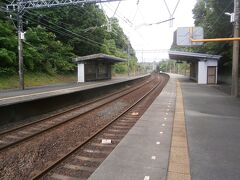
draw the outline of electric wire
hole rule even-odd
[[[132,22],[131,24],[130,20],[128,20],[124,15],[123,18],[121,14],[120,16],[118,11],[115,15],[118,17],[125,23],[129,26],[131,26]],[[113,12],[115,11],[110,7],[109,8],[108,4],[104,4],[105,8],[106,7]]]
[[[121,20],[128,26],[135,31],[138,35],[143,41],[143,42],[147,42],[146,41],[143,36],[138,30],[137,32],[137,29],[133,27],[134,25],[135,24],[123,15],[122,16],[122,12],[121,14],[119,10],[116,14],[117,17],[121,19],[119,20]],[[112,6],[106,3],[106,4],[103,5],[113,12],[114,10],[113,11]],[[145,19],[142,13],[141,12],[140,8],[139,7],[138,12],[139,12],[141,16],[145,23]],[[137,1],[137,6],[139,5],[139,1]],[[110,6],[112,7],[109,7]]]
[[[121,1],[119,1],[117,6],[112,17],[114,17],[117,12],[118,9],[120,5]]]
[[[57,26],[57,27],[66,31],[70,33],[75,35],[75,37],[78,37],[82,42],[86,42],[91,45],[99,47],[103,46],[101,45],[105,46],[104,44],[100,43],[89,38],[87,38],[81,35],[75,33],[67,29],[60,26],[49,21],[45,19],[47,22],[52,24],[53,25]],[[52,28],[51,26],[51,30],[55,30],[53,31],[61,34],[61,32],[59,32],[56,28]],[[29,14],[37,16],[38,15],[36,15],[28,10],[26,12],[30,13]],[[24,15],[27,20],[29,17],[25,15]],[[99,45],[101,46],[98,46],[92,43],[95,43]],[[44,26],[46,26],[46,24],[41,24]],[[81,38],[85,40],[86,41],[81,40]],[[50,28],[49,25],[48,28]],[[72,37],[74,37],[73,35]],[[66,36],[66,33],[65,34]],[[91,42],[88,42],[89,41]]]
[[[180,0],[178,0],[178,1],[172,14],[172,17],[174,15],[177,8],[180,2]]]
[[[64,30],[69,33],[73,35],[76,35],[74,36],[85,40],[85,42],[89,41],[88,44],[97,46],[94,44],[91,43],[96,43],[97,45],[101,45],[97,47],[100,47],[105,44],[100,43],[89,38],[87,38],[72,31],[68,29],[64,28],[60,26],[45,19],[44,19],[45,21],[55,26],[55,28],[58,28]],[[37,16],[37,15],[33,13],[28,11],[31,15]],[[28,18],[27,16],[26,18]]]
[[[47,24],[42,22],[38,22],[38,21],[28,17],[26,18],[33,22],[38,23],[42,25],[48,29],[61,35],[62,35],[72,38],[77,38],[79,41],[84,42],[90,45],[97,47],[102,47],[100,46],[105,44],[97,43],[95,45],[95,41],[94,44],[92,39],[91,42],[88,41],[90,40],[84,37],[84,41],[82,36],[71,31],[67,29],[63,28],[61,28],[59,29],[60,26],[54,24],[48,21],[50,23],[58,27],[56,28],[57,27],[52,27],[48,25]],[[66,31],[63,31],[64,30]]]
[[[83,36],[71,31],[71,30],[64,28],[56,24],[45,19],[45,21],[46,21],[51,24],[55,26],[68,32],[77,36],[86,40],[87,41],[91,41],[89,42],[95,43],[101,45],[102,45],[102,44],[89,38],[87,38]],[[37,17],[37,15],[33,13],[28,11],[28,14],[29,12],[32,16],[33,15]],[[27,16],[26,18],[28,18]]]
[[[77,38],[79,41],[84,42],[88,44],[96,47],[100,47],[105,44],[103,44],[99,43],[88,38],[84,37],[69,30],[61,27],[57,25],[46,20],[47,22],[52,24],[56,26],[59,28],[56,28],[50,26],[44,23],[43,23],[31,18],[25,14],[23,16],[27,19],[32,22],[38,23],[42,25],[50,30],[52,30],[52,31],[57,33],[61,35],[65,35],[65,36],[73,38]],[[26,12],[30,13],[32,15],[38,16],[37,15],[28,11]],[[68,32],[61,31],[63,30],[57,29],[60,28],[59,27],[64,30]],[[12,18],[11,18],[13,20],[17,20]],[[16,13],[12,13],[15,14],[16,16]],[[89,42],[87,41],[92,41],[90,42]],[[92,42],[93,42],[94,43],[90,43]]]

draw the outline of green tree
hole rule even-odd
[[[230,18],[223,13],[228,12],[233,12],[233,0],[199,0],[196,4],[193,10],[194,17],[195,21],[195,25],[203,27],[204,31],[204,38],[216,38],[233,37],[233,27],[230,22]],[[231,70],[232,52],[232,42],[208,42],[210,43],[205,43],[201,46],[193,47],[181,47],[173,44],[171,48],[173,50],[196,52],[214,54],[222,55],[223,57],[219,65],[219,71],[228,71],[228,74]]]
[[[16,72],[17,64],[16,56],[17,46],[17,41],[14,28],[11,25],[8,21],[4,21],[0,19],[0,74],[4,75],[4,74],[8,75],[17,73]]]
[[[128,58],[128,45],[130,48],[130,68],[134,69],[136,65],[136,58],[135,53],[128,40],[116,18],[111,19],[113,32],[107,32],[107,21],[103,12],[97,5],[91,4],[84,4],[82,5],[68,6],[30,11],[26,11],[23,17],[25,36],[26,38],[24,44],[24,70],[27,72],[46,72],[51,74],[58,73],[66,73],[71,72],[75,69],[75,65],[72,60],[72,57],[76,56],[80,56],[98,53],[104,53],[124,58]],[[12,21],[7,18],[8,14],[4,13],[0,11],[0,74],[13,74],[18,71],[17,48],[17,35],[15,27],[13,25],[14,19],[16,19],[16,14],[13,13]],[[119,72],[126,71],[126,63],[115,65]],[[0,0],[0,3],[5,1]]]
[[[58,40],[56,40],[56,38],[55,34],[46,31],[46,29],[40,26],[39,26],[35,28],[29,28],[26,34],[26,40],[31,46],[26,48],[25,52],[24,53],[25,64],[27,68],[28,69],[32,71],[37,71],[51,73],[62,73],[72,71],[74,70],[74,66],[72,58],[74,57],[74,53],[73,55],[71,46],[65,45]]]

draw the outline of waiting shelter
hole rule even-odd
[[[111,79],[112,76],[111,67],[114,63],[128,61],[126,60],[121,58],[99,53],[101,54],[96,54],[85,56],[78,57],[74,60],[77,62],[78,66],[78,82],[82,82],[93,81],[102,80]]]
[[[218,55],[205,54],[201,53],[197,53],[178,51],[169,51],[169,55],[170,59],[185,61],[188,63],[190,63],[190,79],[196,80],[198,84],[217,84],[217,76],[218,62],[222,56]]]

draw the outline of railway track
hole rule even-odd
[[[75,107],[64,111],[39,120],[34,122],[29,123],[19,127],[6,131],[0,133],[0,152],[32,138],[45,132],[63,125],[69,122],[74,120],[78,117],[87,113],[108,103],[112,102],[119,98],[140,88],[147,84],[152,82],[153,79],[150,79],[145,82],[135,87],[131,87],[111,94],[86,103]],[[66,116],[63,119],[62,116]]]
[[[136,87],[127,90],[118,94],[113,94],[92,104],[79,107],[77,111],[68,111],[67,115],[50,117],[53,119],[47,121],[46,125],[41,127],[49,130],[40,131],[40,133],[33,137],[27,136],[27,139],[18,142],[2,148],[0,152],[0,161],[3,163],[0,166],[0,178],[3,177],[9,179],[37,179],[44,177],[51,178],[54,174],[53,170],[62,162],[64,162],[71,156],[78,151],[82,151],[83,154],[78,155],[77,158],[84,164],[99,164],[115,146],[128,131],[160,92],[168,78],[161,76]],[[80,168],[85,168],[83,175],[75,176],[84,178],[89,176],[88,171],[94,170],[95,167],[84,166]],[[107,146],[102,145],[99,141],[110,137],[113,142]],[[85,156],[84,153],[91,153],[95,151],[102,156],[95,155]],[[139,104],[140,101],[144,101],[144,99],[148,99],[148,102],[141,106]],[[147,92],[154,94],[151,97],[147,96]],[[138,106],[139,105],[140,109],[133,109],[133,106]],[[73,169],[79,167],[65,165]],[[55,121],[58,124],[63,123],[52,128],[51,127],[55,125]],[[65,119],[72,119],[65,124]],[[50,176],[45,174],[49,172],[53,173]],[[32,124],[27,127],[33,129]],[[16,131],[21,130],[20,126]],[[26,135],[28,131],[24,130]],[[119,122],[114,123],[117,119]],[[89,145],[89,149],[85,147]],[[55,173],[55,175],[59,175],[59,173]],[[100,151],[99,149],[106,149]],[[157,83],[161,80],[161,83]],[[91,157],[96,156],[96,158]]]
[[[59,179],[87,179],[110,153],[136,122],[150,105],[155,98],[161,91],[165,85],[168,79],[165,77],[160,81],[139,99],[130,106],[124,111],[91,136],[68,153],[60,158],[56,161],[33,177],[33,179],[50,179],[54,178]],[[108,141],[111,143],[100,143],[104,141]],[[78,162],[73,164],[74,160]],[[65,174],[71,174],[69,175]]]

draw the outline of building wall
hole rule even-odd
[[[198,64],[198,84],[207,84],[208,72],[207,73],[208,66],[215,66],[217,67],[218,63],[217,65],[217,61],[213,60],[210,60],[206,61],[199,61]],[[216,83],[217,81],[217,68],[216,69]]]
[[[198,77],[198,72],[197,74],[198,70],[198,64],[194,62],[193,61],[190,65],[190,79],[197,81]]]
[[[84,65],[83,63],[79,63],[78,66],[78,82],[85,82],[85,78]]]
[[[84,66],[79,66],[78,64],[78,82],[82,82],[84,81],[80,81],[80,79],[85,81],[83,82],[86,82],[91,81],[102,80],[111,79],[111,63],[105,62],[103,62],[89,61],[84,63]]]
[[[207,67],[205,61],[199,61],[198,64],[198,84],[207,84]]]

